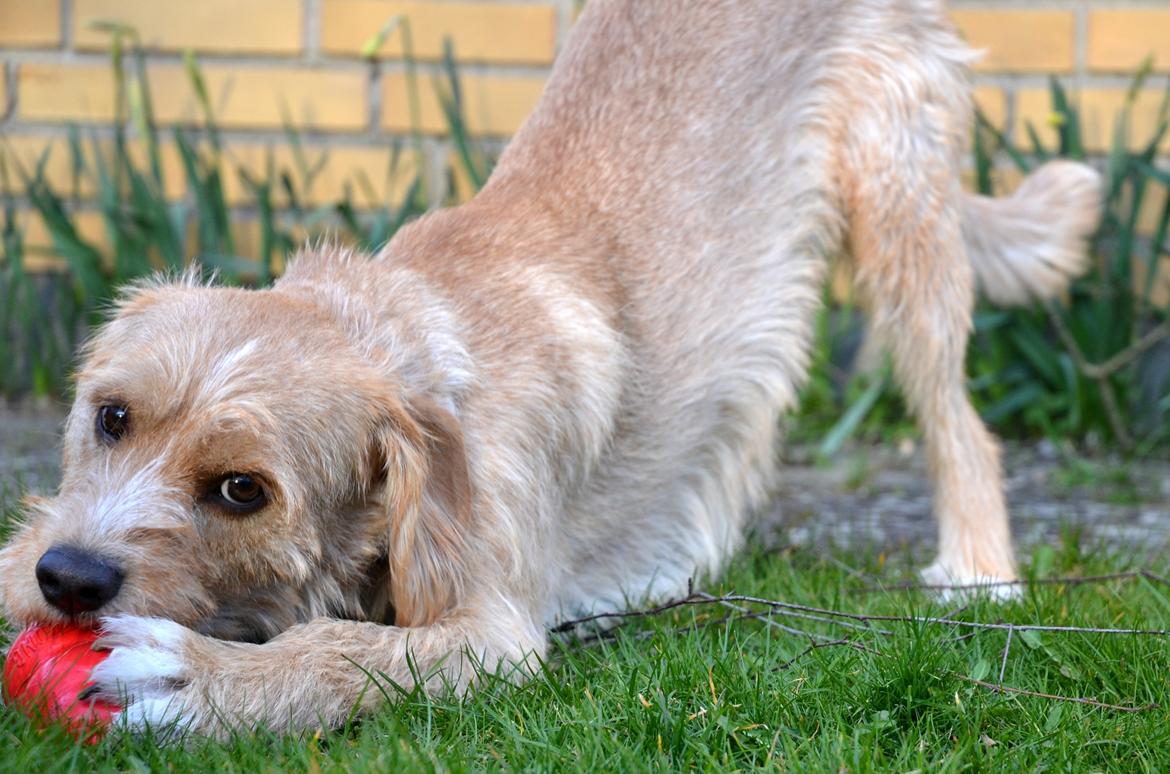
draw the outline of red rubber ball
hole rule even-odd
[[[83,692],[93,684],[89,681],[91,670],[108,656],[108,651],[96,651],[91,648],[100,634],[95,630],[63,625],[34,625],[20,633],[9,650],[4,667],[2,684],[5,703],[18,709],[35,720],[60,723],[77,737],[95,744],[121,707],[103,700],[82,697]]]

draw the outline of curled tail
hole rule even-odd
[[[1102,207],[1102,185],[1100,175],[1088,165],[1070,161],[1051,161],[1028,174],[1016,192],[1009,197],[997,198],[968,194],[963,200],[962,223],[963,239],[981,289],[992,302],[1001,305],[1017,305],[1058,295],[1088,267],[1087,241],[1099,224]]]

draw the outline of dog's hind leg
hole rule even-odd
[[[934,507],[939,529],[939,558],[923,573],[928,583],[963,584],[1015,580],[1016,568],[1004,497],[998,446],[974,409],[966,392],[964,363],[974,301],[975,277],[962,237],[961,190],[953,151],[939,139],[940,132],[923,131],[918,137],[895,136],[894,148],[867,148],[857,153],[848,179],[849,247],[856,270],[857,287],[878,342],[890,351],[896,377],[924,435],[934,490]],[[897,139],[905,142],[902,156],[897,155]],[[1011,586],[998,586],[995,592],[1010,590]]]

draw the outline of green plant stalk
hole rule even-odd
[[[426,156],[422,132],[422,119],[417,62],[414,52],[412,30],[409,18],[404,14],[399,13],[389,18],[375,35],[366,41],[361,50],[362,57],[370,61],[372,67],[377,67],[377,55],[384,44],[395,31],[399,33],[402,45],[403,59],[406,77],[406,86],[411,128],[410,132],[417,158],[418,170],[426,169]],[[424,177],[423,186],[426,193],[426,182]]]

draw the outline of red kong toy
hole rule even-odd
[[[34,625],[21,632],[11,646],[4,666],[2,683],[5,702],[34,718],[61,723],[73,734],[91,744],[98,741],[120,707],[107,701],[83,697],[83,693],[91,684],[89,680],[91,670],[108,656],[108,651],[95,651],[91,647],[99,636],[98,631],[63,625]]]

